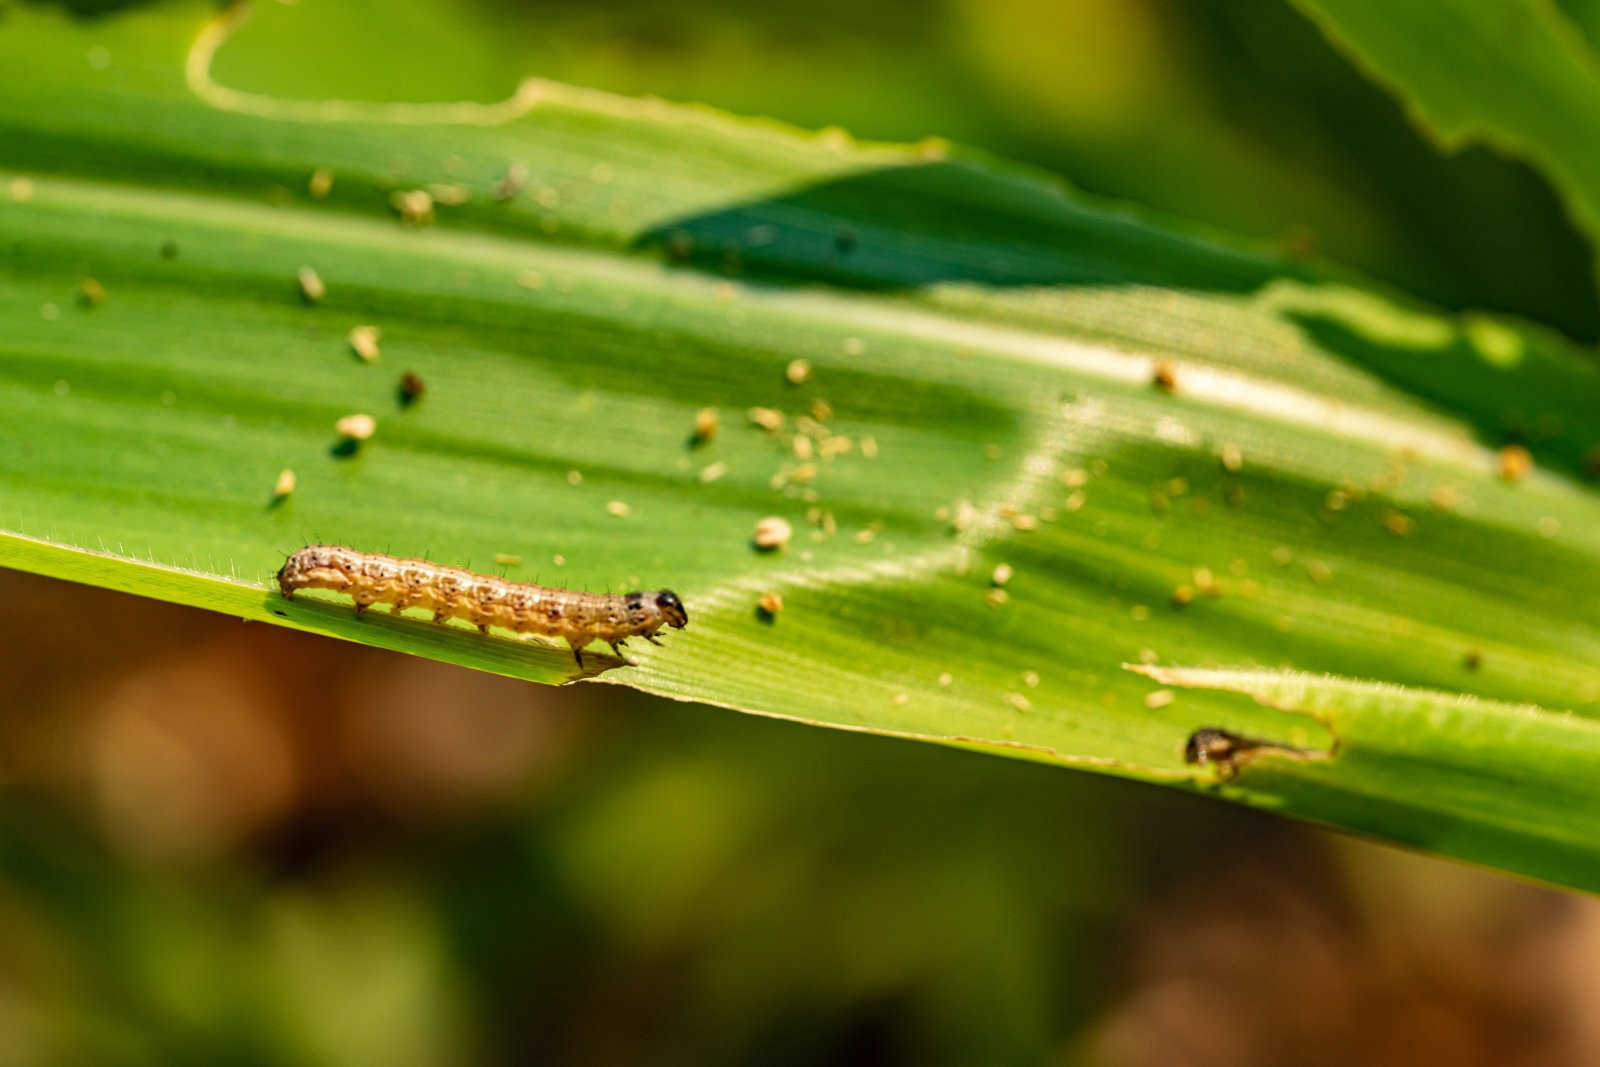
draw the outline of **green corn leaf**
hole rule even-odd
[[[337,595],[279,596],[271,578],[288,553],[308,542],[344,544],[586,590],[673,587],[689,606],[689,628],[622,661],[591,648],[583,676],[748,712],[926,740],[1200,789],[1571,885],[1600,888],[1593,852],[1592,723],[1600,698],[1600,504],[1581,478],[1600,434],[1595,364],[1559,337],[1499,318],[1443,316],[1344,276],[1085,200],[1044,176],[938,145],[885,146],[531,80],[461,103],[422,92],[408,103],[302,95],[272,80],[268,31],[303,11],[271,4],[250,24],[183,2],[80,23],[35,6],[9,12],[1,43],[0,258],[0,564],[554,684],[581,676],[565,648],[411,617],[357,616]],[[1194,668],[1285,669],[1482,697],[1477,705],[1336,681],[1315,687],[1315,718],[1293,697],[1258,703],[1192,682]],[[1278,745],[1228,781],[1183,760],[1186,741],[1204,727]],[[787,547],[758,552],[751,537],[766,516],[790,524]],[[1501,478],[1497,446],[1525,441],[1533,469]],[[355,412],[376,420],[373,437],[352,448],[334,426]],[[357,357],[347,336],[363,324],[382,328],[375,362]],[[409,405],[397,393],[408,370],[426,387]],[[326,290],[307,299],[304,267]],[[707,407],[718,430],[695,437]]]

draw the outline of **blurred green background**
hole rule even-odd
[[[0,726],[0,1063],[1095,1063],[1099,1064],[1588,1063],[1600,1061],[1592,971],[1600,957],[1600,911],[1590,902],[1128,782],[654,701],[606,686],[545,689],[19,574],[0,574],[0,674],[8,699]],[[1591,253],[1533,171],[1480,149],[1444,157],[1290,5],[1262,0],[1167,5],[1127,0],[814,0],[810,5],[467,0],[459,3],[261,2],[249,32],[278,46],[218,55],[214,76],[236,89],[312,98],[497,99],[526,73],[892,140],[937,135],[1037,165],[1090,192],[1344,264],[1444,306],[1507,310],[1592,342],[1600,331]],[[87,20],[119,18],[127,3],[84,0],[59,5]]]

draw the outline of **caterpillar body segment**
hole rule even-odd
[[[412,607],[430,610],[436,623],[454,618],[469,621],[486,634],[492,627],[566,640],[581,668],[581,649],[595,640],[607,642],[619,656],[626,638],[637,636],[657,644],[656,635],[666,626],[681,629],[687,624],[687,610],[672,591],[602,594],[513,581],[427,561],[365,552],[342,546],[310,545],[291,554],[275,577],[286,599],[301,589],[326,589],[351,595],[358,614],[374,604],[389,604],[395,614]]]

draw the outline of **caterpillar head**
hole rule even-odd
[[[666,623],[674,628],[683,628],[687,623],[687,614],[686,610],[676,594],[668,590],[662,590],[655,595],[655,603]]]

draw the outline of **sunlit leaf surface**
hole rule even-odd
[[[689,606],[690,627],[624,662],[591,649],[589,674],[677,698],[1184,785],[1571,884],[1597,888],[1594,717],[1600,701],[1600,506],[1580,477],[1600,430],[1594,364],[1549,334],[1496,320],[1446,318],[1344,279],[1077,199],[1044,177],[931,145],[877,146],[532,80],[462,103],[420,92],[407,102],[321,98],[269,80],[253,32],[192,3],[76,23],[44,7],[11,12],[0,43],[0,269],[0,563],[548,683],[578,676],[564,648],[412,618],[357,617],[334,595],[282,600],[270,579],[288,551],[318,540],[589,590],[673,587]],[[1312,671],[1540,707],[1526,713],[1329,682],[1312,708],[1127,671],[1126,666]],[[1324,756],[1255,760],[1228,783],[1182,760],[1186,739],[1207,726]],[[772,515],[794,531],[785,549],[758,552],[751,536]],[[352,448],[334,424],[358,412],[376,420],[373,437]],[[355,326],[379,327],[377,359],[359,358],[348,337]],[[213,75],[231,58],[256,79],[243,89]],[[1495,450],[1511,439],[1530,448],[1527,472]],[[403,371],[426,386],[413,404],[398,395]],[[260,30],[303,15],[271,4]],[[707,407],[717,431],[695,435]]]

